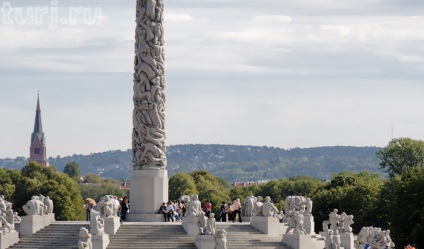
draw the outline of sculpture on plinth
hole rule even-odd
[[[49,198],[51,197],[47,196],[44,199],[44,204],[46,208],[45,209],[45,213],[43,214],[49,214],[53,213],[53,201]]]
[[[82,227],[81,226],[79,233],[78,249],[92,249],[91,235],[86,228]]]
[[[41,215],[43,210],[43,208],[40,203],[39,198],[38,196],[32,196],[30,200],[22,207],[24,212],[28,215]]]
[[[227,245],[227,241],[226,237],[227,233],[225,229],[220,229],[222,230],[218,230],[215,235],[216,246],[215,249],[227,249],[226,243]]]
[[[208,220],[207,218],[206,229],[205,234],[208,235],[214,235],[215,233],[216,225],[216,221],[214,217],[214,213],[211,213],[209,216]]]
[[[146,169],[165,169],[167,165],[165,139],[165,99],[164,90],[165,86],[164,69],[164,58],[163,17],[163,0],[138,0],[137,3],[135,47],[133,98],[134,105],[133,118],[133,143],[132,147],[133,155],[133,167],[135,170]]]
[[[323,221],[323,231],[326,232],[331,229],[333,232],[337,231],[340,233],[352,233],[352,229],[351,225],[354,224],[353,217],[354,219],[353,215],[348,215],[344,212],[342,212],[339,216],[337,208],[336,210],[335,208],[329,215],[329,220],[327,220]]]
[[[279,211],[278,210],[272,202],[271,204],[271,199],[268,195],[265,199],[265,201],[262,206],[262,216],[268,217],[271,216],[275,218],[277,215]]]
[[[99,216],[101,215],[98,214],[91,217],[90,226],[90,231],[92,235],[103,235],[104,233],[104,219]]]
[[[381,228],[373,227],[363,227],[358,235],[358,241],[363,245],[367,244],[371,247],[368,248],[375,249],[379,249],[394,248],[395,246],[390,236],[390,230],[382,230]]]
[[[113,205],[114,201],[112,200],[111,200],[110,196],[106,195],[107,196],[102,197],[100,203],[99,201],[95,207],[95,208],[99,213],[100,211],[100,216],[103,218],[112,217],[113,215]]]
[[[201,202],[198,199],[198,195],[194,195],[187,204],[186,209],[186,216],[185,216],[187,220],[193,220],[200,216],[201,213],[203,213],[201,206]]]
[[[328,229],[325,239],[325,249],[340,249],[341,247],[341,240],[338,230],[334,231],[330,229],[329,231]]]
[[[206,232],[208,218],[206,217],[204,212],[201,212],[198,218],[198,220],[197,224],[199,229],[199,233],[197,234],[201,235],[205,235],[205,231]]]
[[[293,230],[293,234],[307,234],[307,232],[304,228],[304,220],[303,211],[288,211],[287,217],[288,221],[288,227],[286,230],[285,234],[289,234],[290,231]]]
[[[243,204],[242,215],[244,217],[252,217],[254,214],[254,206],[256,201],[255,200],[254,196],[247,196],[247,197]]]

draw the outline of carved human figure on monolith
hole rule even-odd
[[[138,0],[137,3],[135,46],[135,51],[133,89],[134,93],[133,98],[134,107],[133,116],[133,167],[135,170],[146,169],[165,169],[167,165],[165,139],[165,99],[164,90],[165,86],[164,77],[164,61],[163,14],[163,0]]]

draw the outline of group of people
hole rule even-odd
[[[416,249],[415,244],[411,244],[413,245],[408,245],[403,248],[405,249]]]
[[[181,220],[185,213],[185,203],[184,201],[176,200],[172,200],[174,201],[163,202],[159,210],[159,213],[163,214],[164,220],[166,222],[174,222],[180,220]]]
[[[119,217],[121,222],[126,221],[126,216],[129,211],[128,202],[128,197],[126,196],[118,200],[117,196],[110,195],[112,196],[108,196],[113,203],[113,215]],[[85,202],[84,207],[86,211],[86,221],[90,221],[91,219],[91,210],[96,206],[96,202],[92,199],[91,198],[87,198]]]
[[[227,222],[227,220],[234,223],[235,222],[237,217],[238,217],[238,220],[241,224],[242,220],[241,215],[241,211],[242,205],[241,207],[240,199],[237,199],[233,201],[233,204],[223,201],[220,208],[221,212],[221,222]]]

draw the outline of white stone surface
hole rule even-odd
[[[314,230],[315,230],[314,216],[312,215],[304,215],[304,228],[308,234],[315,234]]]
[[[284,234],[283,237],[282,242],[293,249],[320,249],[324,248],[325,245],[324,240],[318,240],[310,235],[296,234]]]
[[[167,170],[133,170],[132,176],[130,181],[131,187],[130,198],[131,202],[130,211],[127,216],[129,221],[150,222],[159,222],[163,220],[163,215],[157,213],[162,203],[168,201],[168,186],[169,178],[168,180]]]
[[[354,240],[353,233],[340,233],[341,242],[341,246],[345,248],[343,249],[354,249]]]
[[[110,217],[104,218],[104,232],[109,235],[115,235],[119,228],[121,224],[120,222],[120,218],[115,216]]]
[[[8,232],[5,234],[0,233],[0,249],[5,249],[19,242],[19,233],[15,230],[11,230],[13,231]]]
[[[92,240],[91,238],[92,245],[92,249],[106,249],[110,242],[109,235],[107,234],[104,234],[100,235],[92,235]]]
[[[216,236],[210,235],[196,235],[195,240],[195,244],[198,249],[215,249],[216,244],[215,237]]]
[[[182,224],[183,227],[185,231],[189,236],[193,236],[198,235],[199,231],[198,223],[197,219],[193,221],[188,221],[190,220],[183,219]]]
[[[55,217],[54,213],[52,213],[44,216],[38,215],[29,215],[21,217],[20,230],[20,235],[22,236],[26,236],[31,235],[37,232],[45,227],[50,225],[51,223],[55,221]]]
[[[269,217],[257,216],[253,216],[251,222],[251,226],[270,236],[274,237],[275,236],[281,236],[283,233],[284,227],[282,223],[279,223],[279,220],[270,216]]]

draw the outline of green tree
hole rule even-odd
[[[84,183],[101,183],[103,180],[101,176],[94,174],[87,174],[84,178]]]
[[[75,162],[69,162],[71,163],[67,163],[63,171],[66,174],[70,177],[78,181],[79,181],[80,177],[80,170],[78,164]]]
[[[328,220],[328,216],[331,211],[336,208],[341,212],[344,212],[349,215],[353,215],[355,223],[352,226],[355,233],[358,233],[362,227],[373,225],[384,225],[384,221],[380,220],[380,217],[375,215],[376,213],[381,211],[378,208],[381,190],[383,182],[381,178],[378,174],[366,172],[355,173],[349,172],[343,172],[334,176],[330,183],[325,184],[314,194],[310,197],[314,201],[313,210],[316,224],[322,224],[322,221]],[[322,228],[316,227],[317,231]]]
[[[100,185],[86,184],[81,184],[79,185],[82,197],[85,201],[86,198],[91,198],[97,201],[100,201],[101,197],[105,196],[106,195],[114,195],[120,198],[124,196],[126,194],[117,186],[112,184],[106,183],[104,183]]]
[[[41,195],[48,196],[54,201],[54,211],[57,220],[83,220],[84,218],[83,200],[77,183],[65,174],[61,173],[57,173],[55,167],[51,166],[46,167],[36,162],[29,162],[21,171],[20,176],[15,173],[12,174],[15,181],[15,190],[12,196],[13,208],[23,215],[22,207],[34,195]]]
[[[169,197],[171,200],[175,200],[179,198],[183,195],[187,195],[191,196],[198,193],[193,177],[188,173],[184,173],[180,172],[172,176],[169,181]]]
[[[391,178],[396,174],[401,174],[407,171],[411,167],[423,167],[424,163],[424,141],[418,140],[414,140],[410,138],[399,138],[391,140],[387,146],[381,149],[377,152],[377,156],[381,161],[379,165],[381,170],[388,173]]]
[[[413,167],[391,178],[386,181],[382,193],[384,200],[385,211],[389,214],[387,218],[390,226],[392,237],[396,245],[406,245],[414,242],[418,248],[424,248],[424,174],[424,168]]]

